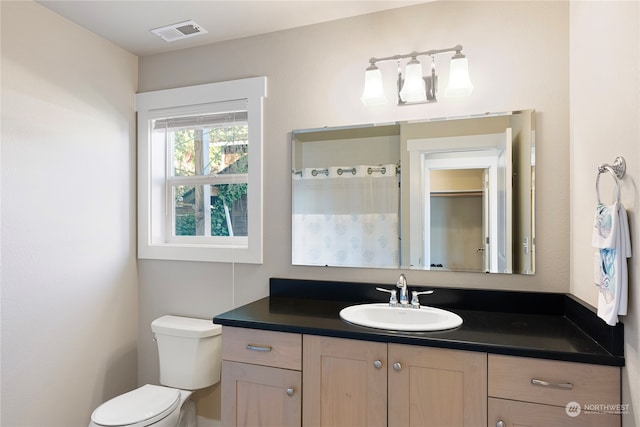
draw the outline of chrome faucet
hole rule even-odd
[[[400,294],[399,301],[401,305],[401,306],[406,307],[409,302],[408,297],[407,282],[406,278],[404,274],[400,274],[395,287],[400,288]]]
[[[395,286],[400,289],[400,295],[398,300],[396,289],[387,289],[376,287],[376,290],[389,293],[390,294],[389,307],[398,307],[420,309],[421,305],[418,297],[421,295],[432,294],[434,290],[420,291],[412,291],[412,298],[410,304],[408,297],[407,281],[404,274],[400,274]]]

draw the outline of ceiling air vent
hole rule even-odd
[[[154,34],[161,38],[167,42],[172,42],[178,40],[195,36],[201,34],[207,33],[208,32],[194,21],[190,20],[150,30]]]

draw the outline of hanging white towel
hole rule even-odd
[[[628,283],[627,258],[631,258],[631,247],[627,213],[622,203],[617,202],[611,205],[599,204],[596,209],[593,234],[592,235],[592,246],[598,249],[594,257],[594,281],[599,288],[598,307],[598,316],[604,320],[608,325],[614,326],[618,320],[618,315],[627,315]]]

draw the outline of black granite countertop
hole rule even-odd
[[[517,293],[513,296],[509,311],[497,311],[492,305],[486,310],[480,310],[482,297],[473,295],[477,305],[465,303],[465,299],[471,299],[465,290],[442,289],[438,291],[448,302],[434,305],[456,313],[463,318],[463,324],[455,329],[433,332],[399,332],[356,326],[339,318],[340,309],[354,304],[354,299],[360,303],[381,301],[377,299],[367,299],[367,294],[379,298],[367,285],[359,284],[355,287],[357,295],[347,292],[343,298],[324,299],[325,294],[316,292],[318,283],[325,284],[336,282],[295,281],[297,286],[312,285],[307,291],[291,292],[289,279],[272,279],[270,296],[214,317],[214,323],[229,326],[363,340],[456,349],[529,357],[617,366],[624,366],[624,358],[619,350],[623,346],[619,341],[622,330],[598,330],[602,327],[581,307],[575,307],[576,302],[564,301],[567,297],[562,294],[550,294],[545,307],[539,314],[531,308],[523,309],[516,300],[531,301],[531,295]],[[504,297],[503,293],[490,295],[492,301]],[[535,298],[544,298],[544,294],[535,294]],[[346,284],[340,284],[342,290]]]

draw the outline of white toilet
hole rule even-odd
[[[160,376],[160,382],[164,387],[148,384],[114,398],[102,404],[93,412],[89,427],[196,427],[195,403],[189,400],[192,391],[214,385],[220,381],[221,361],[221,326],[213,324],[211,320],[194,319],[167,315],[153,321],[151,327],[158,345]]]

